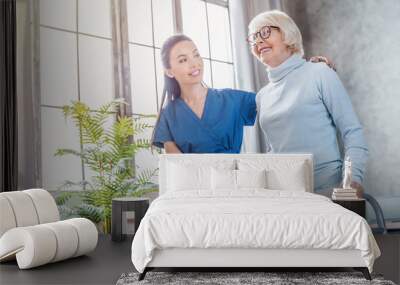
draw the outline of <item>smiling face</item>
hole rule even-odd
[[[167,76],[175,78],[181,86],[184,85],[189,85],[201,83],[203,78],[203,60],[200,55],[195,44],[191,41],[181,41],[176,44],[171,50],[170,55],[170,68],[165,70]]]
[[[271,28],[271,32],[269,37],[267,39],[263,39],[259,36],[258,36],[255,44],[251,48],[253,55],[258,59],[264,64],[270,67],[275,67],[279,65],[292,55],[292,51],[289,48],[284,42],[284,38],[282,33],[281,33],[280,29],[275,28]]]

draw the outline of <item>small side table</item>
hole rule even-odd
[[[128,236],[133,236],[138,228],[140,223],[146,212],[149,206],[149,198],[122,197],[123,198],[114,198],[112,201],[112,214],[111,237],[112,241],[120,241],[124,240]]]
[[[338,204],[345,208],[354,212],[364,218],[366,217],[366,203],[365,199],[359,199],[355,200],[332,200],[333,202]]]

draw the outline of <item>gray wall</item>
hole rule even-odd
[[[365,188],[367,192],[375,196],[383,207],[386,217],[400,218],[400,44],[400,0],[377,1],[373,0],[283,0],[284,8],[295,20],[302,32],[306,56],[317,55],[324,55],[330,58],[336,64],[338,73],[348,91],[356,111],[364,128],[370,152],[367,174],[365,178]]]

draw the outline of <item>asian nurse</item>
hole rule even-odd
[[[162,101],[162,107],[153,133],[152,144],[158,147],[163,147],[167,153],[239,153],[241,148],[243,133],[243,126],[255,124],[256,110],[255,93],[229,89],[214,89],[206,87],[203,81],[203,74],[204,68],[203,61],[196,46],[191,39],[184,35],[174,35],[166,40],[161,49],[162,62],[165,69],[165,86]]]

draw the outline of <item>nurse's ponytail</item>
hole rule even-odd
[[[165,105],[178,98],[181,96],[181,90],[179,84],[175,78],[171,78],[164,74],[164,87],[160,103],[157,117],[155,125],[152,133],[151,142],[151,146],[153,149],[153,143],[154,139],[155,131],[159,122],[161,113]],[[172,36],[165,40],[162,46],[161,51],[161,58],[164,69],[170,69],[170,53],[173,47],[178,43],[182,41],[193,41],[185,35],[181,34],[177,34]]]

